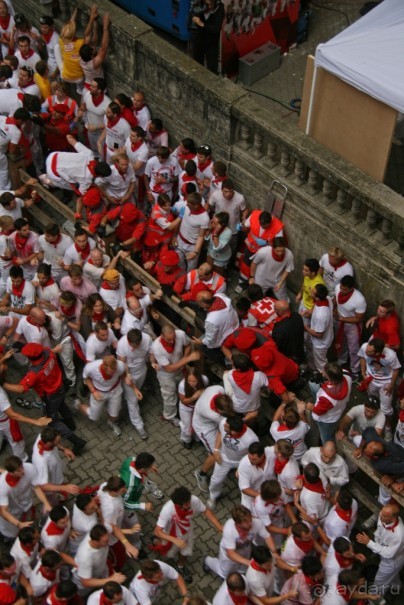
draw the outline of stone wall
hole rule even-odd
[[[380,299],[389,296],[397,302],[401,315],[404,309],[403,289],[404,207],[403,198],[321,146],[288,123],[280,123],[270,111],[256,104],[250,94],[228,80],[214,76],[185,55],[157,36],[149,26],[105,0],[100,0],[98,4],[101,14],[107,10],[112,14],[111,47],[106,66],[110,95],[119,92],[132,93],[136,88],[144,91],[153,115],[162,118],[170,133],[172,146],[185,136],[193,136],[197,142],[208,142],[213,147],[215,158],[228,162],[230,174],[252,207],[264,207],[269,186],[274,178],[280,180],[289,190],[284,215],[290,245],[295,255],[296,269],[291,285],[296,291],[300,284],[302,263],[306,256],[319,257],[331,244],[342,247],[355,267],[358,286],[369,301],[369,311],[373,313]],[[59,25],[66,19],[73,6],[79,6],[79,25],[84,28],[91,1],[77,0],[70,2],[61,0],[63,13]],[[35,25],[45,8],[32,0],[14,0],[15,7],[31,17]]]

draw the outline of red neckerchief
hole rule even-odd
[[[20,545],[23,551],[29,556],[30,556],[33,554],[34,550],[34,547],[31,543],[31,549],[29,544],[23,544],[20,540]]]
[[[175,342],[173,343],[171,343],[167,342],[161,335],[160,340],[160,342],[163,347],[168,353],[172,353],[174,350],[175,346]]]
[[[19,250],[23,250],[27,244],[29,238],[23,237],[17,231],[15,234],[15,244],[17,249]]]
[[[95,173],[95,166],[97,165],[97,161],[95,160],[91,160],[87,165],[88,170],[89,170],[92,175],[92,176],[96,176]]]
[[[285,431],[292,430],[291,427],[290,427],[285,424],[279,424],[279,426],[277,430],[280,431]]]
[[[25,286],[25,279],[23,279],[21,283],[18,287],[14,285],[13,281],[12,283],[12,293],[17,297],[21,297]]]
[[[41,330],[41,326],[39,326],[33,322],[32,318],[28,316],[27,317],[27,322],[31,325],[37,328],[40,333]]]
[[[76,305],[74,304],[69,307],[66,307],[61,304],[60,307],[60,309],[63,315],[67,317],[73,317],[75,314],[75,307]]]
[[[43,39],[47,45],[50,41],[54,32],[54,29],[50,29],[49,33],[47,34],[41,34]]]
[[[65,530],[66,529],[60,528],[59,528],[55,522],[51,521],[47,527],[46,529],[46,533],[50,536],[59,536],[63,534]]]
[[[56,249],[56,247],[60,242],[62,239],[62,234],[59,234],[57,237],[56,241],[50,244],[53,245]]]
[[[399,415],[399,421],[404,422],[404,409],[402,410],[400,410]]]
[[[177,156],[179,161],[182,161],[193,160],[195,156],[195,153],[189,151],[185,151],[183,152],[179,151]]]
[[[158,583],[161,581],[156,581],[145,578],[141,573],[138,577],[138,579],[143,579],[148,583],[154,585],[160,584]],[[170,547],[171,549],[171,544]]]
[[[307,585],[312,589],[320,584],[314,579],[309,577],[304,574],[303,575],[303,576]]]
[[[342,569],[346,569],[352,567],[353,562],[352,559],[343,556],[342,554],[335,552],[335,557],[339,565]]]
[[[236,523],[235,522],[235,527],[239,535],[242,540],[246,540],[248,537],[250,533],[250,530],[247,530],[242,528]]]
[[[7,484],[11,487],[15,487],[19,482],[21,478],[22,477],[15,477],[9,473],[7,472],[6,476],[6,480]]]
[[[33,49],[30,49],[26,55],[23,55],[21,52],[21,57],[26,60],[27,59],[31,58],[34,54],[35,54]]]
[[[269,573],[269,571],[260,565],[253,559],[252,558],[250,565],[253,569],[262,573]]]
[[[282,461],[277,458],[276,459],[274,465],[274,470],[277,475],[280,475],[289,461],[287,458],[285,461]]]
[[[294,536],[293,535],[293,539],[297,547],[302,550],[305,554],[307,554],[313,549],[314,545],[314,541],[311,537],[310,541],[306,542],[305,542],[298,538]]]
[[[340,291],[337,296],[337,300],[338,304],[345,304],[352,296],[354,292],[354,288],[352,288],[352,290],[345,295],[343,295]]]
[[[271,248],[272,256],[273,259],[278,262],[282,262],[284,260],[285,256],[286,253],[284,251],[284,253],[280,255],[275,252],[274,248]]]
[[[388,525],[389,524],[384,524],[382,521],[382,524],[383,528],[394,533],[394,530],[397,526],[399,522],[398,519],[393,523]]]
[[[102,363],[99,367],[100,372],[104,380],[107,381],[111,380],[113,377],[106,374]]]
[[[205,170],[212,162],[212,160],[210,159],[208,159],[204,162],[199,162],[198,160],[197,165],[198,169],[201,171]]]
[[[219,411],[216,405],[216,401],[220,394],[217,394],[211,399],[210,404],[210,409],[218,413],[219,413]]]
[[[202,205],[198,209],[190,211],[190,215],[200,215],[207,211],[205,209]]]
[[[3,30],[7,30],[8,27],[10,22],[11,15],[8,15],[4,17],[0,17],[0,26]]]
[[[138,150],[142,145],[144,141],[141,138],[137,143],[133,144],[131,144],[131,151],[134,152]]]
[[[92,96],[92,101],[94,106],[97,107],[103,102],[104,98],[104,93],[100,93],[99,95]]]
[[[154,139],[162,134],[166,130],[162,129],[153,133],[151,133],[148,129],[147,133],[148,135],[151,139]]]
[[[107,598],[103,592],[100,593],[99,605],[111,605],[111,601]]]
[[[335,264],[332,264],[330,261],[329,257],[328,256],[329,263],[334,270],[335,270],[343,266],[348,262],[346,261],[348,260],[344,259]]]
[[[326,299],[322,301],[318,300],[315,300],[315,306],[320,307],[329,307],[329,303],[328,299]]]
[[[238,433],[234,434],[234,436],[233,437],[229,436],[232,438],[238,439],[242,437],[247,431],[247,427],[248,428],[246,424],[244,424],[242,430]]]
[[[21,89],[25,89],[33,85],[34,83],[34,81],[32,80],[25,85],[24,86],[20,85],[19,88]]]
[[[56,576],[57,574],[56,570],[48,570],[44,568],[45,567],[41,565],[38,570],[45,579],[49,581],[53,582],[56,580]]]
[[[43,442],[41,438],[37,443],[39,454],[42,456],[45,451],[51,451],[53,450],[55,446],[54,444],[48,445]]]
[[[220,297],[216,296],[214,297],[213,298],[213,302],[208,311],[208,313],[221,310],[226,309],[226,303]]]
[[[111,119],[113,120],[107,119],[107,126],[108,128],[112,128],[118,123],[120,119],[120,115],[116,116],[118,117]]]
[[[237,386],[241,389],[248,394],[251,392],[252,385],[254,377],[254,370],[251,368],[245,372],[242,372],[238,370],[233,370],[232,376]]]
[[[43,286],[40,286],[43,288],[48,287],[55,284],[55,282],[51,276]]]
[[[336,505],[335,510],[336,514],[343,520],[349,524],[352,518],[352,508],[348,509],[350,510],[345,510],[341,509],[338,505]]]
[[[99,322],[104,321],[105,315],[105,313],[103,312],[101,313],[93,313],[91,317],[92,321],[95,322]]]
[[[185,535],[189,530],[191,526],[191,517],[193,513],[193,509],[184,509],[175,504],[174,503],[175,513],[173,517],[173,522],[177,525],[182,535]]]
[[[112,287],[109,282],[104,280],[102,283],[101,288],[107,290],[117,290],[119,288],[119,284],[118,283],[118,287]]]
[[[16,119],[12,117],[7,117],[5,121],[6,124],[11,124],[16,125]],[[18,95],[21,94],[22,98],[19,97],[21,96],[18,96],[19,100],[23,100],[24,99],[24,95],[22,93],[18,93]]]
[[[89,255],[91,251],[89,242],[87,241],[85,248],[79,248],[77,244],[75,243],[74,245],[77,252],[81,257],[82,260],[86,260],[86,259]]]
[[[248,601],[248,597],[245,595],[236,595],[232,590],[231,592],[228,588],[228,592],[230,597],[234,604],[235,605],[247,605]]]
[[[344,601],[345,600],[348,604],[351,598],[351,591],[349,586],[344,586],[337,582],[336,589],[337,594],[343,597]]]
[[[57,585],[54,585],[50,590],[48,594],[48,600],[50,601],[50,605],[66,605],[66,601],[64,600],[62,601],[58,599],[56,595]],[[68,600],[68,603],[72,603],[71,602],[75,603],[76,601],[77,596],[76,596],[71,599]]]
[[[217,184],[224,182],[228,177],[226,176],[221,176],[223,177],[218,177],[214,179],[212,179],[212,183]]]
[[[320,479],[314,483],[309,483],[303,475],[303,487],[312,492],[317,493],[324,495],[325,495],[325,492],[323,484],[321,480]]]
[[[321,387],[325,392],[326,394],[335,399],[339,400],[343,399],[347,396],[348,392],[348,385],[347,381],[343,379],[343,380],[340,391],[337,393],[333,392],[332,388],[335,386],[328,382],[324,383]]]

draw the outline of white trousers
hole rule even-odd
[[[9,173],[7,157],[4,153],[0,153],[0,190],[10,190],[11,188],[10,176]]]
[[[71,340],[69,340],[62,345],[62,350],[59,354],[60,359],[67,379],[71,382],[73,387],[76,383],[76,371],[74,366],[73,357],[73,346]]]
[[[180,437],[181,441],[187,443],[191,443],[193,431],[192,426],[192,421],[194,410],[194,406],[185,405],[181,403],[179,405],[180,425],[181,433]]]
[[[387,394],[385,390],[389,383],[381,383],[377,381],[373,380],[368,384],[368,391],[369,395],[378,396],[380,399],[380,408],[383,413],[387,416],[391,416],[393,413],[392,401],[393,397],[393,393]]]
[[[91,420],[96,421],[100,418],[103,409],[106,403],[109,416],[114,417],[118,416],[121,408],[123,391],[121,381],[117,386],[107,393],[102,393],[102,399],[97,402],[91,393],[90,400],[90,406],[88,415]]]
[[[377,593],[383,594],[393,589],[396,595],[401,587],[401,583],[399,575],[401,570],[404,565],[404,552],[402,554],[394,558],[390,559],[381,558],[378,570],[375,579],[375,584],[377,588]]]
[[[230,573],[234,573],[237,572],[241,574],[245,573],[247,568],[243,565],[229,560],[221,560],[216,557],[211,557],[209,556],[205,558],[205,564],[217,575],[224,579],[226,579]]]
[[[180,258],[179,265],[180,267],[188,272],[197,268],[198,266],[199,255],[198,255],[190,260],[187,260],[185,257],[186,255],[194,250],[195,246],[194,244],[187,244],[181,239],[179,235],[177,235],[177,246],[176,250]]]
[[[139,431],[144,431],[144,423],[140,413],[138,399],[135,394],[132,387],[129,386],[124,383],[123,387],[126,401],[128,409],[130,420],[135,429]],[[143,370],[137,374],[135,373],[130,373],[131,376],[136,384],[137,388],[141,389],[144,383],[146,377],[147,371],[147,365]]]
[[[165,419],[170,420],[174,419],[177,415],[178,393],[178,386],[182,378],[182,373],[167,373],[157,372],[157,377],[159,382],[161,394],[163,399],[163,415]]]
[[[28,456],[25,450],[25,440],[15,441],[14,437],[13,437],[10,425],[10,419],[8,419],[3,422],[0,422],[0,450],[3,443],[3,439],[6,438],[12,450],[14,456],[18,457],[24,462],[28,461]]]
[[[231,462],[223,459],[221,464],[215,463],[214,469],[210,481],[209,488],[209,492],[210,498],[216,500],[220,495],[222,491],[222,487],[225,480],[231,469],[237,468],[239,462]]]

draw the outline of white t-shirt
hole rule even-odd
[[[364,297],[358,290],[354,289],[354,290],[349,300],[344,303],[338,303],[338,295],[340,291],[340,283],[335,288],[335,297],[336,295],[338,314],[342,317],[354,317],[356,313],[365,313],[367,305],[366,301]]]
[[[148,160],[148,148],[146,143],[144,141],[139,147],[134,150],[132,148],[132,144],[129,136],[125,142],[125,150],[130,161],[132,165],[138,162],[143,162],[143,166],[135,171],[136,176],[140,176],[144,174],[145,170],[145,166]]]
[[[106,353],[106,349],[112,350],[113,344],[117,343],[117,339],[114,334],[111,328],[108,328],[108,339],[104,341],[99,340],[95,333],[90,334],[86,342],[86,356],[87,362],[93,361],[97,359],[101,359]]]
[[[27,316],[22,316],[16,328],[15,333],[24,337],[27,343],[36,343],[41,344],[46,347],[50,347],[51,345],[49,336],[48,332],[44,326],[36,326],[30,323]]]
[[[0,423],[3,423],[8,419],[8,415],[4,412],[11,407],[11,405],[9,399],[5,390],[1,387],[0,388]],[[0,425],[1,428],[1,424]]]
[[[371,427],[377,429],[383,429],[385,425],[386,418],[384,414],[381,410],[378,410],[376,414],[373,418],[368,419],[365,415],[365,405],[358,405],[351,408],[346,414],[353,422],[351,426],[351,430],[359,432],[361,434],[367,427]]]
[[[10,216],[14,221],[20,218],[22,218],[22,209],[25,205],[23,200],[19,198],[15,198],[16,206],[15,208],[11,209],[6,209],[1,203],[0,206],[0,217],[3,216]]]
[[[74,241],[66,250],[63,259],[64,264],[69,266],[75,263],[83,263],[89,259],[91,250],[96,247],[95,241],[91,238],[88,239],[90,250],[87,256],[83,260],[82,256],[81,251],[77,251]]]
[[[325,532],[332,542],[338,537],[342,536],[348,538],[356,521],[358,512],[358,503],[353,499],[349,521],[341,518],[336,509],[337,505],[333,506],[328,513],[324,521],[323,528]]]
[[[301,505],[306,512],[310,517],[315,517],[322,522],[327,514],[329,506],[329,504],[326,499],[325,494],[323,494],[307,489],[307,487],[303,487],[300,494],[300,501]]]
[[[86,364],[83,370],[83,379],[91,378],[95,389],[101,392],[107,393],[114,388],[116,384],[120,382],[120,378],[125,374],[125,365],[122,361],[117,361],[117,366],[116,370],[112,376],[106,380],[101,373],[100,368],[102,364],[102,360],[96,360]]]
[[[57,570],[55,580],[49,580],[45,578],[42,574],[40,570],[42,563],[40,559],[32,571],[29,578],[30,584],[32,588],[33,592],[33,596],[38,597],[42,596],[45,597],[50,588],[55,585],[59,583],[59,570]]]
[[[250,444],[259,440],[255,432],[246,425],[244,425],[242,433],[238,436],[234,437],[225,432],[224,426],[226,422],[226,418],[223,418],[219,425],[219,429],[222,439],[222,443],[220,452],[223,460],[230,463],[233,463],[237,466],[243,456],[247,454]]]
[[[299,548],[295,542],[293,535],[289,535],[282,549],[281,555],[281,559],[291,566],[300,566],[301,562],[305,555],[305,553]]]
[[[122,599],[115,605],[138,605],[136,599],[132,593],[125,587],[121,585],[122,593]],[[100,589],[90,595],[87,601],[87,605],[101,605],[101,597],[103,593],[103,589]]]
[[[347,275],[354,276],[353,266],[347,261],[341,266],[336,268],[331,265],[329,261],[329,257],[328,252],[321,257],[319,262],[320,266],[323,270],[323,279],[328,289],[328,293],[330,297],[333,297],[335,293],[335,288],[340,282],[342,278]]]
[[[97,493],[100,502],[100,506],[105,526],[109,533],[109,545],[112,546],[118,542],[118,540],[113,533],[113,526],[121,527],[124,519],[124,505],[122,496],[118,496],[114,497],[104,490],[106,483],[105,481],[100,487]]]
[[[91,93],[88,91],[83,94],[83,101],[86,107],[86,110],[84,118],[84,123],[86,128],[90,127],[94,127],[95,129],[102,130],[104,127],[104,122],[105,112],[108,106],[111,102],[111,100],[108,96],[104,95],[103,100],[96,106],[94,105]]]
[[[285,271],[291,273],[294,269],[294,258],[292,253],[289,249],[285,249],[285,253],[284,258],[280,261],[278,261],[273,258],[271,246],[262,246],[251,259],[256,264],[255,283],[260,284],[264,291],[276,285]],[[286,284],[285,282],[280,289],[275,294],[278,299],[288,299]]]
[[[269,446],[265,448],[265,460],[263,468],[259,468],[251,463],[247,455],[243,457],[238,466],[238,484],[241,492],[245,489],[250,488],[258,492],[263,482],[267,480],[276,479],[274,468],[275,459],[274,446]],[[247,495],[242,492],[241,499],[241,504],[251,509],[253,497]]]
[[[304,440],[306,435],[310,429],[308,423],[301,421],[298,422],[297,426],[291,429],[282,424],[278,421],[273,421],[270,428],[270,433],[276,443],[279,439],[285,439],[291,443],[294,448],[294,458],[299,461],[307,450],[307,446]]]
[[[11,306],[17,309],[23,309],[27,305],[33,305],[35,302],[35,291],[34,287],[30,281],[26,280],[22,291],[21,296],[14,294],[11,279],[9,276],[6,283],[6,291],[10,296]]]
[[[331,298],[327,298],[328,306],[319,306],[315,303],[312,311],[310,326],[315,332],[322,333],[322,337],[311,336],[312,343],[314,348],[328,349],[331,345],[334,339],[333,318],[333,304]]]
[[[283,489],[281,494],[277,501],[273,503],[269,503],[263,500],[260,495],[253,499],[251,509],[253,516],[258,518],[262,521],[266,528],[271,525],[274,525],[278,527],[284,527],[286,518],[285,509],[287,502]],[[275,540],[276,534],[273,535]]]
[[[208,212],[206,211],[200,214],[193,214],[187,205],[184,212],[184,215],[181,222],[179,230],[179,243],[183,239],[186,243],[195,244],[198,238],[200,231],[208,229],[210,224],[210,218]]]
[[[344,459],[338,454],[337,454],[332,462],[328,463],[324,463],[321,457],[321,447],[311,447],[304,455],[301,461],[303,468],[310,463],[314,463],[319,467],[320,471],[329,481],[331,485],[343,486],[349,482],[349,474],[347,465]]]
[[[232,396],[234,410],[238,413],[244,414],[250,411],[255,411],[259,409],[261,404],[260,394],[261,392],[261,388],[268,385],[268,379],[264,373],[260,371],[254,372],[254,377],[251,386],[250,392],[248,393],[236,384],[233,376],[236,370],[230,370],[227,374],[227,378],[230,384],[232,391]]]
[[[54,534],[48,531],[50,525],[52,522],[49,517],[41,531],[41,541],[43,545],[46,549],[52,550],[56,550],[58,552],[65,552],[69,536],[71,530],[71,526],[70,521],[62,533],[58,534]],[[65,508],[66,515],[70,512]]]
[[[61,233],[61,240],[56,244],[48,243],[45,239],[45,234],[39,236],[38,241],[39,251],[44,253],[43,262],[51,265],[52,269],[51,270],[52,276],[56,279],[60,280],[66,273],[59,265],[60,261],[63,260],[66,251],[73,245],[73,241],[71,237]]]
[[[108,304],[111,308],[115,310],[118,308],[126,308],[126,290],[124,277],[120,274],[119,283],[119,287],[116,289],[107,289],[101,286],[99,290],[99,295],[103,298],[104,302]]]
[[[150,188],[155,195],[162,193],[171,194],[173,187],[173,182],[156,184],[156,180],[159,176],[167,179],[173,179],[179,175],[181,171],[181,168],[176,160],[170,157],[162,162],[155,155],[147,161],[144,172],[149,179],[149,184]]]
[[[393,371],[402,367],[397,357],[397,353],[388,347],[385,347],[379,360],[375,358],[371,357],[366,354],[366,348],[369,343],[364,343],[361,347],[358,353],[358,357],[365,359],[366,363],[366,375],[371,376],[374,383],[386,385],[390,383]]]
[[[90,259],[87,260],[83,267],[83,273],[84,277],[91,281],[95,286],[98,290],[102,282],[102,276],[104,273],[106,268],[110,261],[110,257],[104,254],[103,259],[102,266],[98,267],[94,265],[89,262]]]
[[[99,177],[95,180],[95,184],[103,188],[108,195],[117,200],[125,196],[130,186],[136,179],[134,171],[129,163],[127,171],[123,176],[118,170],[117,167],[114,163],[111,167],[111,175],[107,177]]]
[[[83,539],[91,530],[98,522],[98,518],[95,512],[89,515],[86,514],[81,510],[74,503],[72,514],[72,530],[78,534],[78,536],[74,538],[70,538],[70,550],[72,553],[76,552],[79,545]]]
[[[147,368],[146,364],[150,357],[150,354],[152,350],[152,338],[147,334],[143,333],[141,343],[136,348],[132,348],[128,340],[127,336],[123,336],[119,339],[116,351],[117,356],[124,358],[130,373],[133,376],[144,372]]]
[[[36,71],[36,65],[41,59],[41,58],[35,51],[32,55],[25,58],[21,55],[21,53],[18,49],[14,54],[14,56],[18,59],[19,63],[19,68],[26,66],[30,67],[35,73]]]
[[[8,123],[9,119],[4,116],[0,116],[0,153],[5,153],[7,150],[10,143],[18,145],[21,137],[21,131],[16,125],[12,123]]]
[[[197,401],[195,405],[192,421],[192,427],[196,434],[201,434],[206,435],[212,432],[217,433],[222,417],[214,408],[212,410],[211,403],[213,398],[217,395],[225,393],[223,387],[217,385],[213,385],[206,388]]]
[[[163,574],[162,580],[156,584],[148,582],[142,575],[141,571],[138,572],[132,581],[129,588],[136,598],[139,605],[151,605],[158,602],[157,599],[162,587],[170,580],[177,581],[179,573],[174,568],[163,562],[156,559],[155,561],[159,566]]]
[[[238,228],[241,218],[241,214],[246,208],[246,202],[244,196],[236,190],[232,199],[229,202],[224,196],[221,189],[217,189],[209,198],[209,204],[215,214],[219,212],[227,212],[229,215],[229,224],[228,226],[231,230],[233,235],[238,233]]]
[[[176,517],[175,506],[171,499],[164,504],[164,505],[160,512],[157,522],[157,526],[162,529],[165,533],[170,534],[170,529],[171,531],[173,517]],[[202,501],[197,496],[191,495],[191,506],[192,514],[186,518],[190,520],[202,513],[206,512],[206,507]],[[186,540],[186,535],[192,528],[192,522],[187,533],[182,533],[177,524],[175,524],[175,533],[176,537]]]
[[[258,597],[269,597],[273,594],[274,588],[275,572],[276,566],[272,565],[271,571],[263,572],[255,569],[250,565],[247,569],[246,575],[246,579],[249,589],[248,593]]]
[[[19,538],[16,539],[10,551],[10,553],[16,561],[18,566],[26,578],[29,578],[32,568],[36,565],[38,558],[38,544],[35,545],[33,550],[31,554],[29,554],[23,549]]]
[[[184,331],[180,330],[175,330],[175,343],[173,352],[168,352],[161,343],[161,337],[157,338],[152,345],[152,352],[155,357],[160,369],[157,371],[165,377],[171,373],[164,371],[164,366],[170,365],[176,363],[182,358],[184,354],[183,352],[185,347],[189,345],[191,341]],[[180,370],[175,374],[178,374],[182,371]]]
[[[108,120],[106,116],[104,116],[104,125],[106,129],[106,135],[105,142],[107,147],[110,151],[114,152],[118,149],[123,147],[127,138],[130,134],[131,128],[128,122],[122,117],[120,117],[117,123],[112,126],[108,126]]]
[[[298,477],[300,474],[299,466],[293,455],[278,476],[278,480],[283,490],[294,490],[296,489],[295,485]],[[294,499],[294,494],[285,494],[285,498],[287,502],[291,503]]]
[[[224,561],[230,561],[227,553],[227,549],[234,550],[239,554],[247,559],[250,558],[252,545],[257,543],[257,539],[266,540],[270,535],[261,520],[253,517],[251,528],[246,536],[240,536],[235,521],[231,518],[226,521],[223,528],[223,532],[219,548],[219,560]]]
[[[109,550],[107,546],[97,549],[93,548],[90,544],[90,536],[87,534],[80,544],[74,559],[77,567],[73,569],[73,578],[79,589],[83,590],[83,587],[80,581],[80,578],[86,579],[97,578],[107,578],[109,575],[107,563],[108,554]]]
[[[61,485],[64,481],[63,464],[58,448],[54,447],[51,451],[44,451],[40,455],[38,444],[40,440],[40,434],[37,438],[33,447],[32,462],[37,473],[38,484],[43,485],[49,483],[57,485]]]

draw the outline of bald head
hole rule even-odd
[[[162,335],[166,338],[175,336],[175,330],[172,326],[168,325],[164,326],[163,326],[161,331]]]
[[[203,278],[210,278],[212,274],[213,270],[212,266],[208,263],[202,263],[198,269],[197,268],[198,275],[201,280],[203,280]]]
[[[90,256],[95,266],[100,267],[102,266],[103,260],[103,254],[101,250],[97,248],[93,248],[95,249],[91,250]]]
[[[321,458],[324,463],[330,463],[334,460],[336,453],[336,447],[334,442],[332,441],[327,441],[323,446],[321,449]]]
[[[278,317],[281,317],[288,312],[289,312],[290,306],[287,300],[279,300],[274,303],[274,310]]]
[[[196,300],[198,304],[202,309],[207,310],[212,305],[213,297],[214,297],[213,293],[208,290],[206,290],[197,293]]]
[[[46,321],[46,315],[44,311],[40,308],[38,307],[34,307],[30,310],[29,315],[30,319],[34,321],[35,323],[36,324],[41,325],[45,323]]]

